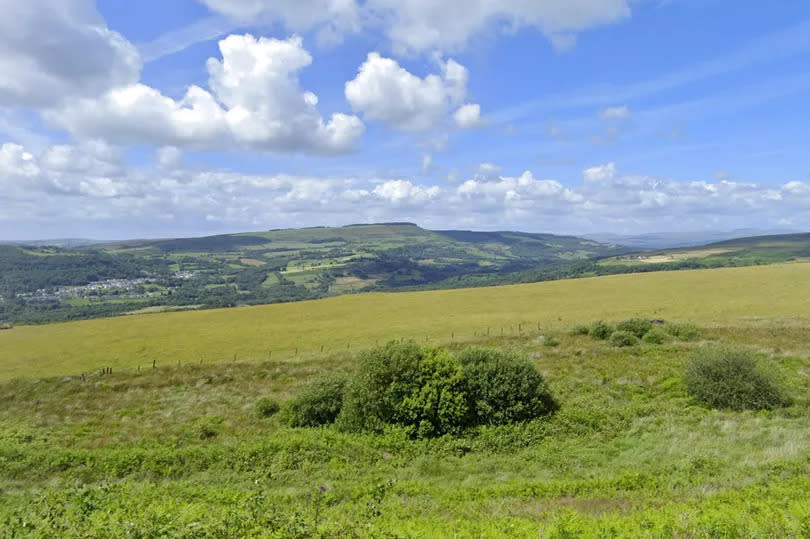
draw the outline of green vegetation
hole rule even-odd
[[[634,335],[636,338],[641,339],[652,329],[653,325],[650,320],[642,318],[632,318],[619,322],[616,326],[616,331],[623,331]]]
[[[607,340],[611,336],[614,331],[614,327],[604,322],[600,321],[592,325],[589,330],[588,335],[592,338],[596,340]]]
[[[713,408],[725,408],[739,411],[749,409],[755,410],[770,409],[785,405],[788,401],[783,391],[773,377],[760,366],[751,352],[743,349],[724,347],[698,349],[691,361],[687,366],[684,379],[687,390],[695,398]]]
[[[405,344],[390,343],[361,354],[357,370],[347,386],[339,423],[342,428],[353,431],[381,432],[388,426],[400,426],[409,437],[428,438],[450,433],[459,433],[467,424],[470,414],[467,381],[461,363],[446,350],[438,347],[420,347],[413,342]]]
[[[654,327],[644,334],[642,340],[645,343],[655,345],[660,345],[664,344],[670,340],[671,338],[670,334],[665,330],[658,327]]]
[[[454,435],[413,439],[402,429],[385,429],[383,433],[345,432],[335,425],[291,429],[279,414],[260,418],[254,405],[262,398],[277,400],[283,409],[307,392],[312,377],[341,378],[359,367],[356,353],[345,349],[285,360],[168,364],[139,371],[113,369],[113,374],[13,380],[0,385],[0,537],[189,537],[214,536],[295,537],[538,537],[628,537],[802,537],[810,524],[810,382],[804,345],[809,320],[765,318],[769,302],[745,310],[756,322],[740,318],[723,323],[715,311],[700,314],[714,321],[701,325],[702,342],[674,340],[663,346],[612,347],[608,342],[558,332],[559,347],[544,347],[534,331],[502,336],[480,334],[474,344],[489,351],[469,352],[467,343],[450,345],[449,352],[463,364],[481,354],[509,357],[506,381],[521,387],[512,368],[528,362],[543,378],[560,410],[530,421],[470,427]],[[693,356],[708,346],[704,341],[732,344],[756,354],[769,370],[778,370],[789,405],[768,411],[713,410],[694,401],[681,378]],[[593,313],[607,320],[622,320],[631,306],[619,306],[618,313]],[[596,294],[583,282],[583,298]],[[612,278],[601,285],[611,290],[617,284]],[[717,284],[729,278],[721,272]]]
[[[266,397],[262,397],[256,402],[255,407],[256,413],[258,417],[269,417],[279,412],[280,408],[280,405],[277,400],[270,398]]]
[[[671,335],[681,340],[688,341],[697,340],[700,336],[700,331],[697,326],[691,323],[679,323],[666,325],[666,331]]]
[[[624,347],[633,346],[638,344],[639,340],[634,334],[628,331],[618,330],[613,332],[610,336],[609,340],[611,345],[617,347]]]
[[[322,227],[183,239],[138,241],[87,245],[77,248],[0,246],[0,320],[23,323],[86,319],[158,308],[211,308],[299,301],[357,292],[444,289],[526,283],[630,273],[749,266],[810,260],[810,234],[747,238],[692,248],[630,254],[626,248],[574,237],[507,232],[429,231],[407,222],[330,228]],[[108,280],[131,281],[122,285]]]
[[[331,375],[327,376],[321,376],[309,382],[300,394],[288,402],[282,413],[282,421],[292,427],[312,427],[334,423],[342,409],[345,388],[347,381],[344,376]]]
[[[324,227],[183,239],[136,241],[86,246],[78,249],[0,246],[0,320],[28,323],[82,319],[120,314],[147,308],[193,306],[210,308],[298,301],[361,291],[459,286],[445,281],[465,276],[510,274],[625,252],[624,248],[573,237],[512,232],[428,231],[408,222],[331,228]]]
[[[499,425],[531,420],[552,413],[558,409],[558,404],[554,399],[543,377],[529,360],[513,351],[506,351],[498,349],[474,347],[463,351],[458,358],[463,366],[473,418],[471,424],[490,425]]]

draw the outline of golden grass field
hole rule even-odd
[[[272,352],[272,359],[288,359],[329,351],[361,348],[394,339],[407,338],[438,343],[468,339],[489,329],[493,334],[517,332],[520,323],[524,332],[535,331],[538,324],[545,330],[560,330],[599,319],[614,320],[636,315],[673,320],[688,320],[704,325],[744,325],[763,319],[803,325],[810,317],[810,262],[766,266],[624,275],[498,287],[401,293],[375,293],[337,297],[324,300],[216,310],[159,313],[38,326],[23,326],[0,332],[0,380],[34,376],[74,375],[107,366],[117,369],[151,366],[153,359],[160,365],[182,363],[263,360]]]

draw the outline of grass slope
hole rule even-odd
[[[156,360],[159,365],[240,360],[260,361],[268,359],[305,360],[325,352],[366,347],[395,338],[408,338],[435,343],[470,340],[489,330],[491,336],[535,331],[538,324],[545,329],[567,327],[583,321],[624,318],[635,315],[658,318],[691,320],[704,324],[752,323],[761,318],[803,322],[808,318],[807,299],[810,295],[810,264],[799,263],[770,266],[625,275],[511,286],[409,293],[352,295],[315,301],[230,309],[152,314],[39,326],[23,326],[0,332],[0,379],[28,376],[74,375],[108,366],[114,369],[144,367]]]
[[[767,413],[710,411],[691,402],[679,378],[687,359],[704,341],[617,349],[604,342],[558,332],[559,347],[545,347],[535,331],[522,336],[473,337],[477,343],[515,349],[532,357],[563,406],[555,416],[523,425],[473,429],[462,436],[423,441],[411,441],[394,432],[381,436],[345,434],[333,429],[291,429],[255,415],[252,408],[259,397],[291,398],[312,375],[351,370],[354,356],[346,350],[293,361],[173,366],[89,378],[21,380],[0,385],[0,537],[508,537],[806,537],[810,531],[810,386],[806,342],[807,322],[762,320],[752,326],[744,317],[757,314],[776,315],[789,304],[785,296],[776,296],[774,308],[763,308],[772,287],[724,305],[699,302],[698,276],[707,285],[750,284],[746,271],[700,273],[671,290],[669,298],[696,287],[695,293],[666,308],[674,316],[694,316],[717,322],[703,331],[703,340],[734,343],[758,351],[770,370],[783,376],[796,403],[789,408]],[[649,281],[634,289],[621,279],[579,282],[581,294],[570,288],[568,301],[579,318],[637,311],[641,302],[626,293],[649,291]],[[599,308],[597,286],[617,302],[608,310]],[[760,277],[789,278],[790,274],[759,268]]]

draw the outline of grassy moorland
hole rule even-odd
[[[320,357],[321,352],[361,348],[400,338],[437,343],[474,340],[481,334],[510,336],[540,328],[554,330],[565,328],[584,320],[619,319],[637,315],[676,320],[691,320],[701,324],[755,324],[758,318],[791,322],[808,316],[806,297],[810,297],[810,264],[799,263],[773,266],[625,275],[511,286],[410,293],[353,295],[316,301],[218,310],[153,314],[38,326],[21,326],[0,333],[0,379],[29,376],[74,375],[106,367],[115,369],[151,366],[153,359],[159,365],[232,361],[291,360]]]
[[[153,315],[39,327],[20,327],[0,334],[4,377],[27,376],[0,384],[0,537],[245,537],[806,537],[810,532],[810,362],[807,310],[808,264],[624,276],[502,288],[339,298],[320,302],[231,310]],[[335,427],[289,428],[276,417],[259,418],[254,407],[262,396],[288,402],[314,375],[348,373],[355,368],[355,347],[393,338],[430,334],[456,353],[473,343],[519,351],[528,356],[545,377],[561,408],[555,414],[523,424],[473,427],[459,435],[414,441],[396,428],[381,434],[346,433]],[[768,411],[711,410],[689,397],[682,377],[687,361],[698,350],[719,342],[749,349],[786,390],[791,405]],[[689,340],[669,338],[662,344],[641,343],[622,348],[571,331],[576,324],[618,320],[632,315],[697,322],[700,333]],[[308,351],[262,357],[261,351],[278,334]],[[113,373],[82,378],[66,375],[98,364],[114,364]],[[66,366],[37,359],[37,349],[64,349]],[[161,352],[158,369],[119,370]],[[123,356],[139,336],[147,348],[144,356]],[[312,349],[329,336],[341,344],[323,352]],[[191,346],[180,366],[168,359]],[[211,353],[203,364],[192,360],[205,349]],[[236,363],[230,347],[242,343]],[[507,331],[523,321],[522,334]]]

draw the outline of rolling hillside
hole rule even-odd
[[[129,241],[79,248],[0,246],[0,319],[21,323],[86,318],[137,311],[142,309],[219,307],[305,300],[362,291],[428,287],[450,279],[481,275],[505,274],[609,256],[627,251],[622,247],[574,237],[510,232],[432,231],[407,223],[384,224],[281,230],[195,238]]]

